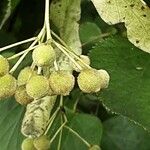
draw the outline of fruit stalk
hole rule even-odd
[[[51,39],[50,25],[49,13],[50,13],[49,9],[50,3],[49,5],[49,0],[45,0],[45,23],[47,34],[47,40]]]

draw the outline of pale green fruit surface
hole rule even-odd
[[[32,54],[33,61],[36,65],[40,67],[45,66],[52,66],[56,58],[56,54],[55,51],[51,45],[42,45],[34,49],[33,53]]]
[[[59,70],[61,71],[55,71],[51,73],[53,74],[51,74],[49,79],[50,85],[51,88],[54,93],[54,94],[59,95],[65,95],[63,96],[69,95],[70,91],[73,89],[75,82],[74,76],[69,72],[64,70]]]
[[[50,143],[46,135],[42,135],[44,136],[39,137],[34,140],[34,145],[37,150],[48,150],[50,147]]]
[[[25,86],[22,86],[18,87],[15,93],[15,97],[16,101],[22,105],[26,105],[33,101],[33,98],[32,98],[27,94]]]
[[[101,87],[102,79],[99,74],[98,70],[94,69],[85,69],[87,70],[82,70],[79,75],[77,79],[78,84],[80,89],[84,92],[87,93],[91,93],[100,91]]]
[[[25,68],[21,70],[18,76],[18,86],[20,86],[25,85],[32,76],[36,74],[35,70],[34,72],[30,67],[25,67]]]
[[[107,71],[102,69],[100,69],[99,71],[98,69],[101,79],[102,77],[102,81],[101,88],[107,88],[109,84],[110,77]]]
[[[43,76],[39,75],[34,75],[36,76],[31,77],[26,86],[26,88],[27,94],[33,98],[38,99],[43,97],[47,95],[49,90],[49,83],[48,79]]]
[[[88,149],[90,150],[101,150],[101,149],[98,145],[94,145],[90,148]]]
[[[21,150],[36,150],[36,149],[33,144],[33,139],[31,138],[25,138],[27,139],[23,139],[25,140],[23,141],[21,146]]]
[[[14,95],[15,92],[17,87],[17,83],[15,78],[11,75],[9,74],[8,74],[4,75],[4,76],[0,78],[0,99],[8,97]]]
[[[6,58],[4,58],[1,54],[0,57],[0,77],[1,77],[8,73],[9,71],[9,64]]]

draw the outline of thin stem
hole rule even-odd
[[[63,114],[64,120],[67,121],[69,120],[67,118],[64,112]]]
[[[63,126],[67,129],[81,140],[87,147],[91,147],[91,145],[83,138],[75,131],[68,126]]]
[[[42,67],[38,67],[38,69],[37,74],[40,75],[42,71]]]
[[[41,41],[40,39],[41,43],[43,43],[46,33],[44,30],[42,37],[41,35]]]
[[[58,112],[59,112],[60,108],[61,107],[58,107],[49,120],[48,126],[44,134],[46,135],[48,132],[50,128],[53,123],[53,121],[54,121],[56,117]]]
[[[59,135],[59,139],[58,143],[57,150],[60,150],[61,149],[61,145],[62,137],[63,130],[62,128]],[[63,123],[63,119],[61,115],[61,123]]]
[[[71,60],[69,61],[71,61],[77,66],[79,70],[82,70],[82,67],[73,59],[75,58],[73,58],[61,47],[63,46],[58,43],[54,41],[53,42],[66,56]]]
[[[1,52],[5,50],[9,49],[13,47],[15,47],[22,44],[30,42],[36,40],[37,37],[33,37],[19,42],[17,42],[13,44],[11,44],[7,46],[0,48],[0,52]]]
[[[98,36],[97,36],[91,40],[82,44],[82,47],[90,43],[96,41],[94,40],[98,40],[98,39],[107,37],[111,35],[111,33],[104,33],[102,34]]]
[[[79,60],[82,64],[84,64],[86,67],[90,69],[91,67],[85,63],[82,59],[80,59],[80,57],[76,53],[74,53],[74,51],[56,34],[51,29],[51,32],[61,42],[61,44],[63,44],[63,45],[61,45],[68,53],[71,53],[71,55],[73,55],[76,59]],[[57,42],[56,42],[57,43]],[[64,46],[63,46],[64,45]]]
[[[58,71],[59,69],[58,65],[56,60],[55,59],[54,64],[55,70]]]
[[[36,65],[35,64],[33,61],[30,67],[32,70],[33,71],[34,70]]]
[[[15,58],[19,57],[19,56],[24,54],[25,52],[30,51],[38,47],[39,45],[32,47],[22,51],[14,55],[7,58],[9,60],[15,59]]]
[[[61,45],[63,48],[75,58],[78,60],[84,65],[88,68],[91,69],[91,67],[87,64],[77,55],[72,51],[69,50],[65,47]]]
[[[73,107],[73,112],[75,112],[79,101],[80,100],[80,96],[79,99],[78,97]]]
[[[66,124],[66,120],[59,128],[55,133],[53,137],[51,138],[50,143],[52,143],[56,137],[65,125]]]
[[[27,51],[21,56],[17,62],[9,72],[12,73],[17,69],[20,64],[29,52],[29,50]],[[45,30],[45,26],[44,26],[38,35],[36,39],[29,47],[30,48],[32,48],[34,45],[35,47],[35,45],[41,37],[43,34]]]
[[[60,42],[62,44],[66,47],[69,47],[58,35],[51,30],[52,35],[54,35]]]
[[[60,95],[60,104],[59,104],[61,108],[63,105],[63,95]]]
[[[51,39],[50,25],[49,12],[50,14],[49,7],[50,5],[49,0],[45,0],[45,22],[47,34],[47,40]]]

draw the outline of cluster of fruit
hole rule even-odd
[[[17,82],[15,78],[10,74],[9,73],[9,64],[8,60],[1,55],[0,56],[0,99],[1,99],[12,96],[12,94],[13,96],[15,92],[17,87]]]
[[[48,75],[44,76],[42,73],[42,68],[47,67],[52,67],[56,59],[56,55],[55,51],[51,45],[50,45],[43,44],[38,47],[34,49],[32,54],[33,62],[38,68],[41,68],[40,72],[36,70],[31,67],[26,67],[20,71],[17,81],[16,80],[10,73],[9,75],[9,64],[7,60],[7,59],[2,56],[0,56],[0,91],[0,98],[4,98],[10,96],[14,94],[17,102],[23,105],[25,105],[29,103],[35,99],[39,99],[48,95],[50,96],[55,95],[62,95],[64,96],[69,95],[70,91],[73,89],[75,82],[75,78],[72,74],[72,72],[65,70],[57,70],[53,71]],[[97,92],[104,88],[107,88],[109,81],[109,74],[104,70],[97,70],[89,66],[87,69],[87,67],[90,63],[88,56],[81,55],[79,59],[75,62],[83,69],[81,70],[80,71],[74,63],[73,67],[75,71],[80,72],[77,78],[77,82],[79,87],[82,91],[86,93],[90,93]]]
[[[45,135],[42,136],[34,139],[30,138],[26,138],[22,143],[22,150],[48,150],[50,146],[50,143],[47,136]]]
[[[69,54],[69,52],[65,51],[65,54],[71,59],[72,63],[68,62],[72,66],[72,71],[63,69],[57,64],[57,59],[58,57],[55,50],[51,45],[52,44],[44,43],[39,45],[33,50],[32,54],[33,64],[30,66],[32,67],[28,66],[21,70],[16,80],[12,75],[12,71],[9,71],[10,67],[7,59],[1,55],[0,56],[0,100],[14,95],[16,101],[22,105],[27,105],[26,112],[22,124],[22,132],[27,138],[23,141],[22,146],[22,150],[47,150],[50,146],[48,138],[44,135],[48,120],[50,116],[51,100],[43,100],[48,96],[52,97],[56,95],[66,96],[70,94],[70,93],[74,87],[75,83],[75,78],[72,73],[73,70],[79,73],[77,79],[77,83],[82,92],[89,93],[99,92],[100,90],[108,87],[110,77],[108,73],[104,70],[98,70],[90,67],[90,60],[88,56],[83,55],[77,56],[71,52],[72,55]],[[90,150],[101,149],[96,146],[91,146]],[[43,117],[45,117],[45,125],[43,126],[44,122],[43,121]]]
[[[48,150],[50,146],[50,143],[47,136],[45,135],[42,136],[34,139],[30,138],[26,138],[22,143],[22,150]],[[97,145],[93,145],[88,149],[91,150],[101,150],[101,148]]]

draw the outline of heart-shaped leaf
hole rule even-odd
[[[97,44],[92,50],[90,54],[91,61],[93,66],[97,68],[102,68],[107,70],[110,74],[111,78],[109,88],[101,92],[100,93],[100,100],[102,100],[105,106],[113,112],[127,116],[149,130],[150,130],[150,73],[150,55],[140,51],[131,44],[125,39],[120,37],[114,37],[110,38],[102,42]]]

